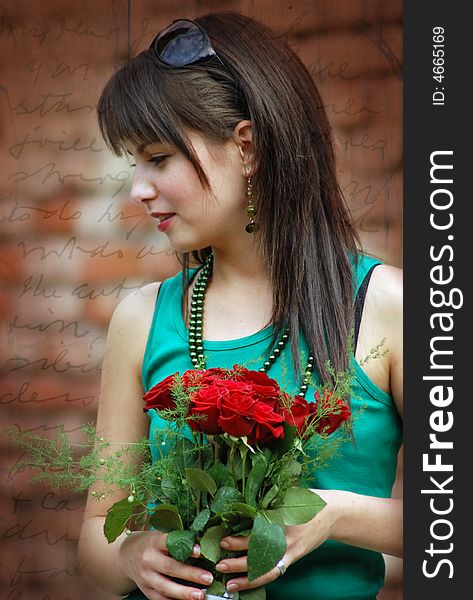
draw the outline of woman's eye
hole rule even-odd
[[[167,155],[158,155],[150,158],[149,162],[151,162],[155,164],[159,164],[164,161],[167,157]]]
[[[157,155],[149,158],[147,162],[153,163],[153,164],[157,165],[161,163],[167,158],[168,158],[168,155]],[[131,168],[136,167],[136,163],[130,163],[129,165]]]

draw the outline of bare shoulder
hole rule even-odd
[[[373,271],[367,291],[356,352],[356,356],[359,361],[367,357],[374,348],[384,340],[381,350],[388,351],[384,357],[366,362],[363,367],[368,376],[383,390],[393,395],[400,412],[402,411],[402,376],[403,322],[403,270],[385,263],[376,267]]]
[[[374,310],[379,309],[379,316],[383,321],[402,318],[403,294],[403,272],[400,268],[385,264],[380,264],[373,272],[367,294],[367,299]]]
[[[138,341],[142,341],[144,335],[147,337],[153,314],[158,291],[161,284],[159,281],[146,285],[134,291],[126,296],[116,307],[112,316],[110,326],[111,330],[117,332],[117,330],[128,333],[133,334],[133,338],[129,342]]]
[[[126,323],[128,319],[133,319],[136,325],[137,311],[145,311],[146,314],[153,312],[158,290],[161,284],[160,282],[155,282],[146,285],[132,292],[122,299],[115,309],[113,316],[114,319],[123,319]]]
[[[390,265],[382,264],[373,271],[366,297],[365,311],[366,325],[369,329],[376,331],[378,336],[386,340],[386,346],[389,350],[392,359],[402,351],[403,293],[403,270]]]
[[[126,296],[116,307],[111,318],[109,330],[109,342],[123,347],[129,357],[138,367],[141,363],[153,316],[157,296],[161,282],[154,282],[138,289]]]

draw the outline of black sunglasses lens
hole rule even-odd
[[[180,21],[174,24],[159,35],[153,44],[157,54],[160,59],[167,64],[175,67],[191,64],[214,54],[209,42],[202,30],[193,23]]]

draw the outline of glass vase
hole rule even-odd
[[[237,592],[232,593],[228,592],[224,592],[223,595],[206,594],[205,596],[205,600],[239,600],[239,593]]]

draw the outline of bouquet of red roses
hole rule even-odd
[[[144,397],[145,407],[151,418],[151,437],[131,444],[112,443],[98,434],[93,426],[83,426],[87,439],[84,444],[73,443],[60,425],[54,440],[30,430],[9,430],[2,433],[24,448],[28,458],[15,464],[14,471],[32,468],[39,470],[31,481],[49,482],[55,491],[65,488],[79,493],[94,487],[92,495],[101,500],[118,488],[129,491],[127,497],[114,503],[107,512],[103,530],[110,544],[123,532],[151,527],[167,533],[166,542],[169,553],[182,562],[204,561],[200,565],[214,574],[214,580],[206,594],[219,595],[225,592],[225,575],[216,571],[215,566],[219,559],[232,556],[221,548],[220,541],[226,535],[249,536],[247,559],[249,581],[254,580],[272,569],[284,555],[286,547],[285,527],[309,522],[325,505],[324,501],[304,484],[315,471],[328,463],[339,444],[349,432],[350,409],[343,399],[349,395],[353,372],[334,374],[335,385],[319,387],[312,403],[299,396],[292,396],[281,390],[277,382],[263,372],[253,371],[236,364],[232,369],[197,369],[171,375],[150,389]],[[240,592],[241,600],[250,595],[252,600],[265,598],[263,587]],[[201,554],[198,560],[191,556],[195,543],[200,544]]]
[[[154,528],[167,532],[167,549],[174,558],[181,561],[190,561],[195,542],[200,545],[201,555],[208,563],[204,567],[213,571],[215,578],[207,593],[219,594],[225,591],[224,576],[212,568],[224,555],[219,541],[226,535],[248,535],[248,577],[250,582],[272,569],[285,553],[286,546],[284,526],[302,524],[313,518],[326,504],[316,493],[298,485],[304,468],[310,470],[310,461],[304,449],[310,441],[328,436],[350,418],[350,410],[346,403],[326,388],[317,391],[313,403],[299,396],[293,397],[282,391],[277,383],[263,372],[251,371],[236,364],[232,369],[189,370],[182,375],[171,375],[150,389],[144,397],[146,411],[154,410],[167,426],[157,428],[151,444],[160,455],[161,472],[154,490],[154,503],[149,508],[149,521]],[[143,500],[132,494],[128,499],[111,507],[104,530],[110,542],[124,529],[124,510],[131,518],[133,511]]]

